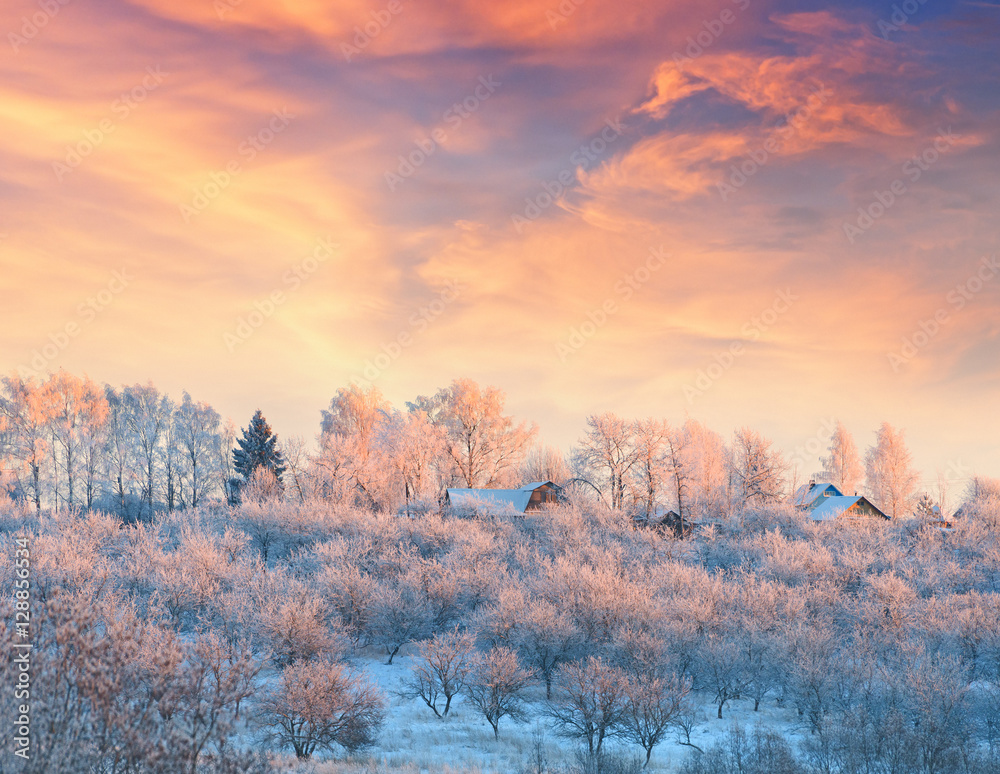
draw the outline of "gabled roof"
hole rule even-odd
[[[544,481],[539,481],[531,482],[520,487],[520,491],[526,490],[533,491],[539,488],[539,487],[548,485],[557,489],[562,489],[559,485],[549,480]]]
[[[473,507],[480,505],[492,506],[501,510],[510,509],[523,513],[528,506],[532,493],[542,486],[548,485],[557,489],[561,488],[553,482],[549,481],[535,481],[516,489],[481,489],[451,488],[447,489],[448,502],[454,506],[462,506]]]
[[[880,516],[887,519],[888,517],[863,496],[841,496],[825,497],[809,514],[814,521],[832,521],[844,515],[853,507],[860,503],[865,509],[870,509]],[[865,516],[859,512],[858,516]]]
[[[449,503],[454,506],[464,506],[473,507],[479,505],[490,505],[502,509],[512,509],[519,512],[524,512],[528,504],[532,490],[527,489],[447,489]]]
[[[818,483],[810,482],[799,487],[792,496],[792,504],[801,507],[806,507],[814,505],[821,497],[838,497],[843,495],[838,488],[831,483]]]

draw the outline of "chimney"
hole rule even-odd
[[[810,479],[809,484],[809,489],[815,488],[816,483],[814,479]]]

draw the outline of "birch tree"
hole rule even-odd
[[[612,508],[621,509],[625,503],[626,483],[638,460],[633,424],[609,412],[599,415],[592,415],[587,418],[587,431],[574,451],[574,459],[581,472],[597,477],[610,496],[609,501]]]
[[[454,469],[454,478],[471,488],[500,486],[513,483],[522,462],[537,434],[537,426],[524,422],[516,423],[513,418],[505,414],[505,393],[494,387],[482,387],[470,379],[459,379],[430,397],[419,397],[407,407],[412,411],[424,411],[431,423],[441,428],[445,437],[447,455]]]
[[[859,453],[852,435],[844,426],[842,422],[838,421],[829,448],[829,456],[820,459],[824,467],[822,474],[824,480],[834,484],[844,495],[850,495],[858,490],[864,472]]]
[[[38,513],[41,509],[44,465],[49,451],[49,426],[57,411],[51,393],[46,384],[24,379],[16,374],[3,379],[3,387],[6,395],[0,402],[0,425],[9,435],[12,455],[21,466],[21,474],[26,480],[31,499]]]
[[[902,517],[911,509],[914,503],[919,475],[912,466],[912,455],[906,446],[903,429],[898,431],[889,423],[883,422],[877,433],[876,444],[868,449],[865,460],[866,474],[866,487],[870,495],[881,509],[893,519]]]
[[[758,432],[744,426],[735,432],[733,441],[732,470],[735,488],[744,505],[774,502],[780,497],[784,483],[784,476],[787,466],[780,452],[774,448],[772,442],[765,438]]]

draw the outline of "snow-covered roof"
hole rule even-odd
[[[448,499],[451,505],[473,507],[480,505],[493,506],[500,509],[512,509],[518,512],[524,512],[528,504],[533,489],[447,489]]]
[[[809,506],[813,504],[821,497],[834,497],[843,496],[837,487],[830,483],[811,483],[800,486],[795,492],[792,497],[792,504],[798,506]]]
[[[809,512],[809,516],[816,521],[828,521],[836,519],[845,514],[851,508],[863,500],[867,510],[871,509],[880,514],[879,510],[862,496],[841,496],[827,497]],[[867,511],[855,515],[863,516],[870,515]]]
[[[449,488],[447,492],[449,503],[454,506],[464,506],[473,507],[480,505],[492,506],[499,509],[511,509],[522,513],[526,510],[532,494],[535,490],[544,485],[557,486],[552,481],[539,481],[526,484],[516,489],[483,489]]]

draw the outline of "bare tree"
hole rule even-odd
[[[626,688],[628,677],[624,672],[607,664],[601,658],[589,657],[585,662],[567,664],[558,672],[555,694],[548,707],[547,712],[554,722],[558,734],[566,738],[577,739],[586,743],[589,755],[600,755],[605,739],[616,731],[623,719],[626,707]]]
[[[681,446],[680,459],[687,473],[687,479],[690,510],[701,513],[716,514],[728,507],[729,501],[728,485],[730,461],[730,452],[720,436],[695,420],[687,420],[682,429],[683,440]]]
[[[732,470],[736,489],[744,505],[774,502],[780,498],[784,484],[784,476],[787,466],[780,452],[773,448],[772,442],[766,439],[758,432],[749,428],[744,427],[735,431],[733,443]]]
[[[76,483],[81,472],[85,474],[88,508],[92,504],[101,433],[108,417],[108,408],[102,392],[90,379],[82,379],[62,371],[49,378],[49,388],[56,411],[52,419],[52,435],[55,443],[61,451],[60,466],[65,473],[67,486],[65,501],[72,508],[76,501]]]
[[[686,708],[685,700],[691,689],[691,683],[676,676],[667,678],[650,675],[632,676],[625,684],[625,708],[621,723],[621,736],[640,745],[646,752],[645,764],[648,768],[653,749],[664,740],[671,728],[675,727],[681,714]]]
[[[620,509],[624,506],[627,482],[638,459],[634,425],[611,413],[588,416],[586,421],[588,429],[574,451],[574,461],[582,472],[591,472],[603,482],[610,495],[611,508]]]
[[[279,745],[291,747],[298,759],[309,759],[318,748],[333,751],[342,748],[352,752],[374,744],[384,720],[384,699],[373,684],[363,676],[349,672],[343,665],[330,661],[298,662],[283,671],[278,685],[267,693],[259,704],[264,726],[271,730],[272,737]]]
[[[394,585],[385,585],[379,589],[372,605],[369,623],[369,634],[373,643],[384,648],[387,655],[387,664],[392,664],[392,660],[403,646],[410,642],[427,636],[431,628],[432,613],[425,597],[421,592],[418,577],[407,575],[400,578]]]
[[[159,706],[160,712],[168,715],[173,721],[172,741],[186,761],[185,769],[190,774],[199,772],[199,761],[207,747],[213,746],[218,750],[233,731],[240,703],[255,693],[256,678],[264,663],[255,658],[246,643],[234,644],[226,642],[212,633],[201,637],[184,649],[185,657],[177,669],[176,680],[170,695],[162,699]]]
[[[632,470],[636,488],[635,500],[641,505],[646,518],[651,517],[656,511],[664,487],[665,465],[665,458],[673,431],[666,421],[650,418],[633,422],[633,432],[636,462]]]
[[[842,422],[838,421],[830,443],[829,456],[821,458],[824,469],[821,475],[825,481],[832,483],[847,496],[857,492],[864,473],[859,453],[852,436]]]
[[[503,391],[493,387],[481,388],[474,380],[458,379],[431,397],[420,397],[408,405],[409,411],[424,411],[431,422],[443,430],[446,440],[446,449],[454,468],[456,478],[470,488],[496,486],[512,482],[537,433],[537,426],[523,422],[516,424],[513,418],[504,414],[505,398]]]
[[[42,479],[46,455],[49,450],[48,427],[58,411],[51,390],[43,383],[37,383],[14,375],[3,379],[3,386],[6,396],[0,400],[0,429],[9,434],[13,458],[22,465],[21,473],[27,481],[27,489],[37,512],[41,511],[43,483]]]
[[[519,610],[512,639],[524,660],[545,682],[547,699],[551,699],[553,677],[560,665],[572,658],[582,643],[582,635],[571,616],[545,600],[534,600]]]
[[[866,487],[878,506],[884,510],[893,520],[907,514],[913,505],[919,475],[912,467],[912,455],[905,444],[904,431],[895,429],[888,422],[883,422],[877,433],[876,444],[869,448],[865,458],[866,472]]]
[[[714,699],[717,706],[717,716],[721,721],[725,704],[739,696],[748,688],[749,678],[740,645],[734,638],[723,632],[713,632],[704,637],[699,648],[699,664],[697,670],[699,684],[715,692]]]
[[[458,632],[457,628],[452,632],[436,635],[418,647],[418,658],[412,666],[412,675],[405,683],[402,695],[408,698],[419,698],[440,718],[448,716],[453,698],[462,690],[471,667],[475,642],[473,635]],[[439,708],[438,703],[443,698],[444,706]]]
[[[537,445],[526,456],[521,466],[520,475],[522,481],[552,481],[556,483],[561,483],[570,479],[572,475],[571,471],[565,460],[563,453],[554,447],[545,445]]]
[[[514,651],[502,647],[490,650],[475,659],[467,683],[466,690],[470,702],[479,709],[494,730],[495,740],[499,738],[499,722],[504,716],[520,722],[528,718],[523,695],[533,676],[532,671],[522,668]]]
[[[182,402],[176,411],[175,420],[177,441],[183,455],[183,473],[189,483],[191,507],[197,507],[206,494],[212,490],[214,460],[219,456],[221,416],[207,403],[195,402],[188,393],[184,391]]]
[[[126,416],[136,446],[137,456],[141,469],[142,493],[147,505],[149,517],[153,515],[155,485],[157,478],[157,461],[165,427],[172,413],[172,404],[168,397],[160,394],[151,382],[145,385],[136,385],[124,388],[123,396],[128,408]]]

